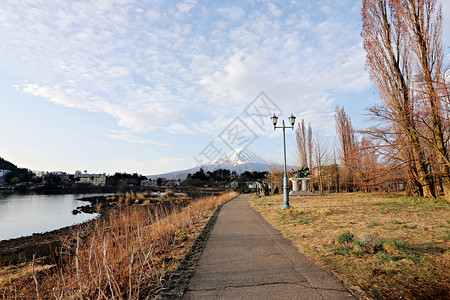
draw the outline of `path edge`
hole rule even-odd
[[[210,234],[216,222],[222,206],[240,196],[239,195],[221,204],[217,207],[189,250],[181,261],[177,269],[173,272],[160,292],[155,299],[181,299],[184,294],[197,265]]]
[[[332,277],[344,287],[346,291],[353,295],[355,298],[363,300],[367,299],[371,299],[361,288],[361,291],[355,288],[355,286],[360,287],[355,284],[353,285],[344,281],[340,278],[339,278],[337,273],[336,273],[331,270],[327,269],[311,258],[298,247],[293,240],[284,235],[282,231],[277,228],[272,224],[265,219],[264,216],[251,205],[251,199],[249,199],[249,205],[252,210],[262,217],[262,218],[270,227],[281,235],[285,239],[295,248],[296,248],[298,252],[305,256],[307,260],[315,265]]]

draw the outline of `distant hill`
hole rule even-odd
[[[155,179],[160,178],[185,180],[189,173],[193,174],[203,168],[205,172],[220,169],[228,169],[231,171],[235,171],[238,173],[242,173],[246,171],[269,171],[274,164],[260,157],[256,154],[244,148],[239,148],[231,152],[210,163],[192,168],[183,170],[166,173],[146,176],[154,180]]]
[[[18,169],[18,167],[10,162],[0,157],[0,169],[5,170],[10,170],[12,171]]]

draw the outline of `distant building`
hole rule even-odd
[[[62,182],[69,182],[70,180],[69,174],[65,172],[57,171],[53,171],[51,172],[47,172],[42,175],[44,183],[46,182],[48,177],[51,176],[60,177]]]
[[[149,178],[149,179],[141,181],[141,186],[157,187],[157,180],[153,180]]]
[[[180,186],[178,185],[180,185],[180,181],[182,180],[169,179],[171,180],[166,180],[164,185],[166,185],[170,187]]]
[[[262,185],[259,182],[255,181],[249,181],[245,183],[248,188],[251,189],[256,189]]]
[[[0,169],[0,185],[3,185],[4,183],[4,176],[8,173],[12,171],[8,170]]]
[[[75,182],[78,183],[82,183],[89,184],[97,186],[105,186],[106,184],[106,175],[105,173],[101,174],[90,174],[86,172],[85,170],[83,174],[81,171],[76,171],[74,175]]]

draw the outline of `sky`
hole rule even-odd
[[[281,163],[283,158],[282,129],[274,130],[269,117],[275,113],[279,116],[279,124],[293,112],[299,122],[302,118],[328,142],[330,149],[334,141],[334,109],[343,105],[357,129],[368,125],[364,109],[378,100],[365,68],[365,58],[361,35],[361,1],[351,0],[246,1],[156,0],[33,0],[1,0],[0,6],[0,156],[16,165],[38,171],[65,171],[86,170],[91,173],[107,173],[124,172],[151,175],[190,168],[206,163],[232,150],[243,147],[273,162]],[[450,3],[443,1],[444,27],[443,40],[447,55],[450,38]],[[290,129],[286,129],[288,163],[296,164],[295,133]]]

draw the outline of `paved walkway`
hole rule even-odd
[[[352,299],[353,297],[339,281],[306,258],[291,242],[287,240],[276,230],[271,227],[259,214],[250,207],[249,200],[249,195],[241,195],[223,206],[192,278],[185,293],[184,299],[331,299]]]

